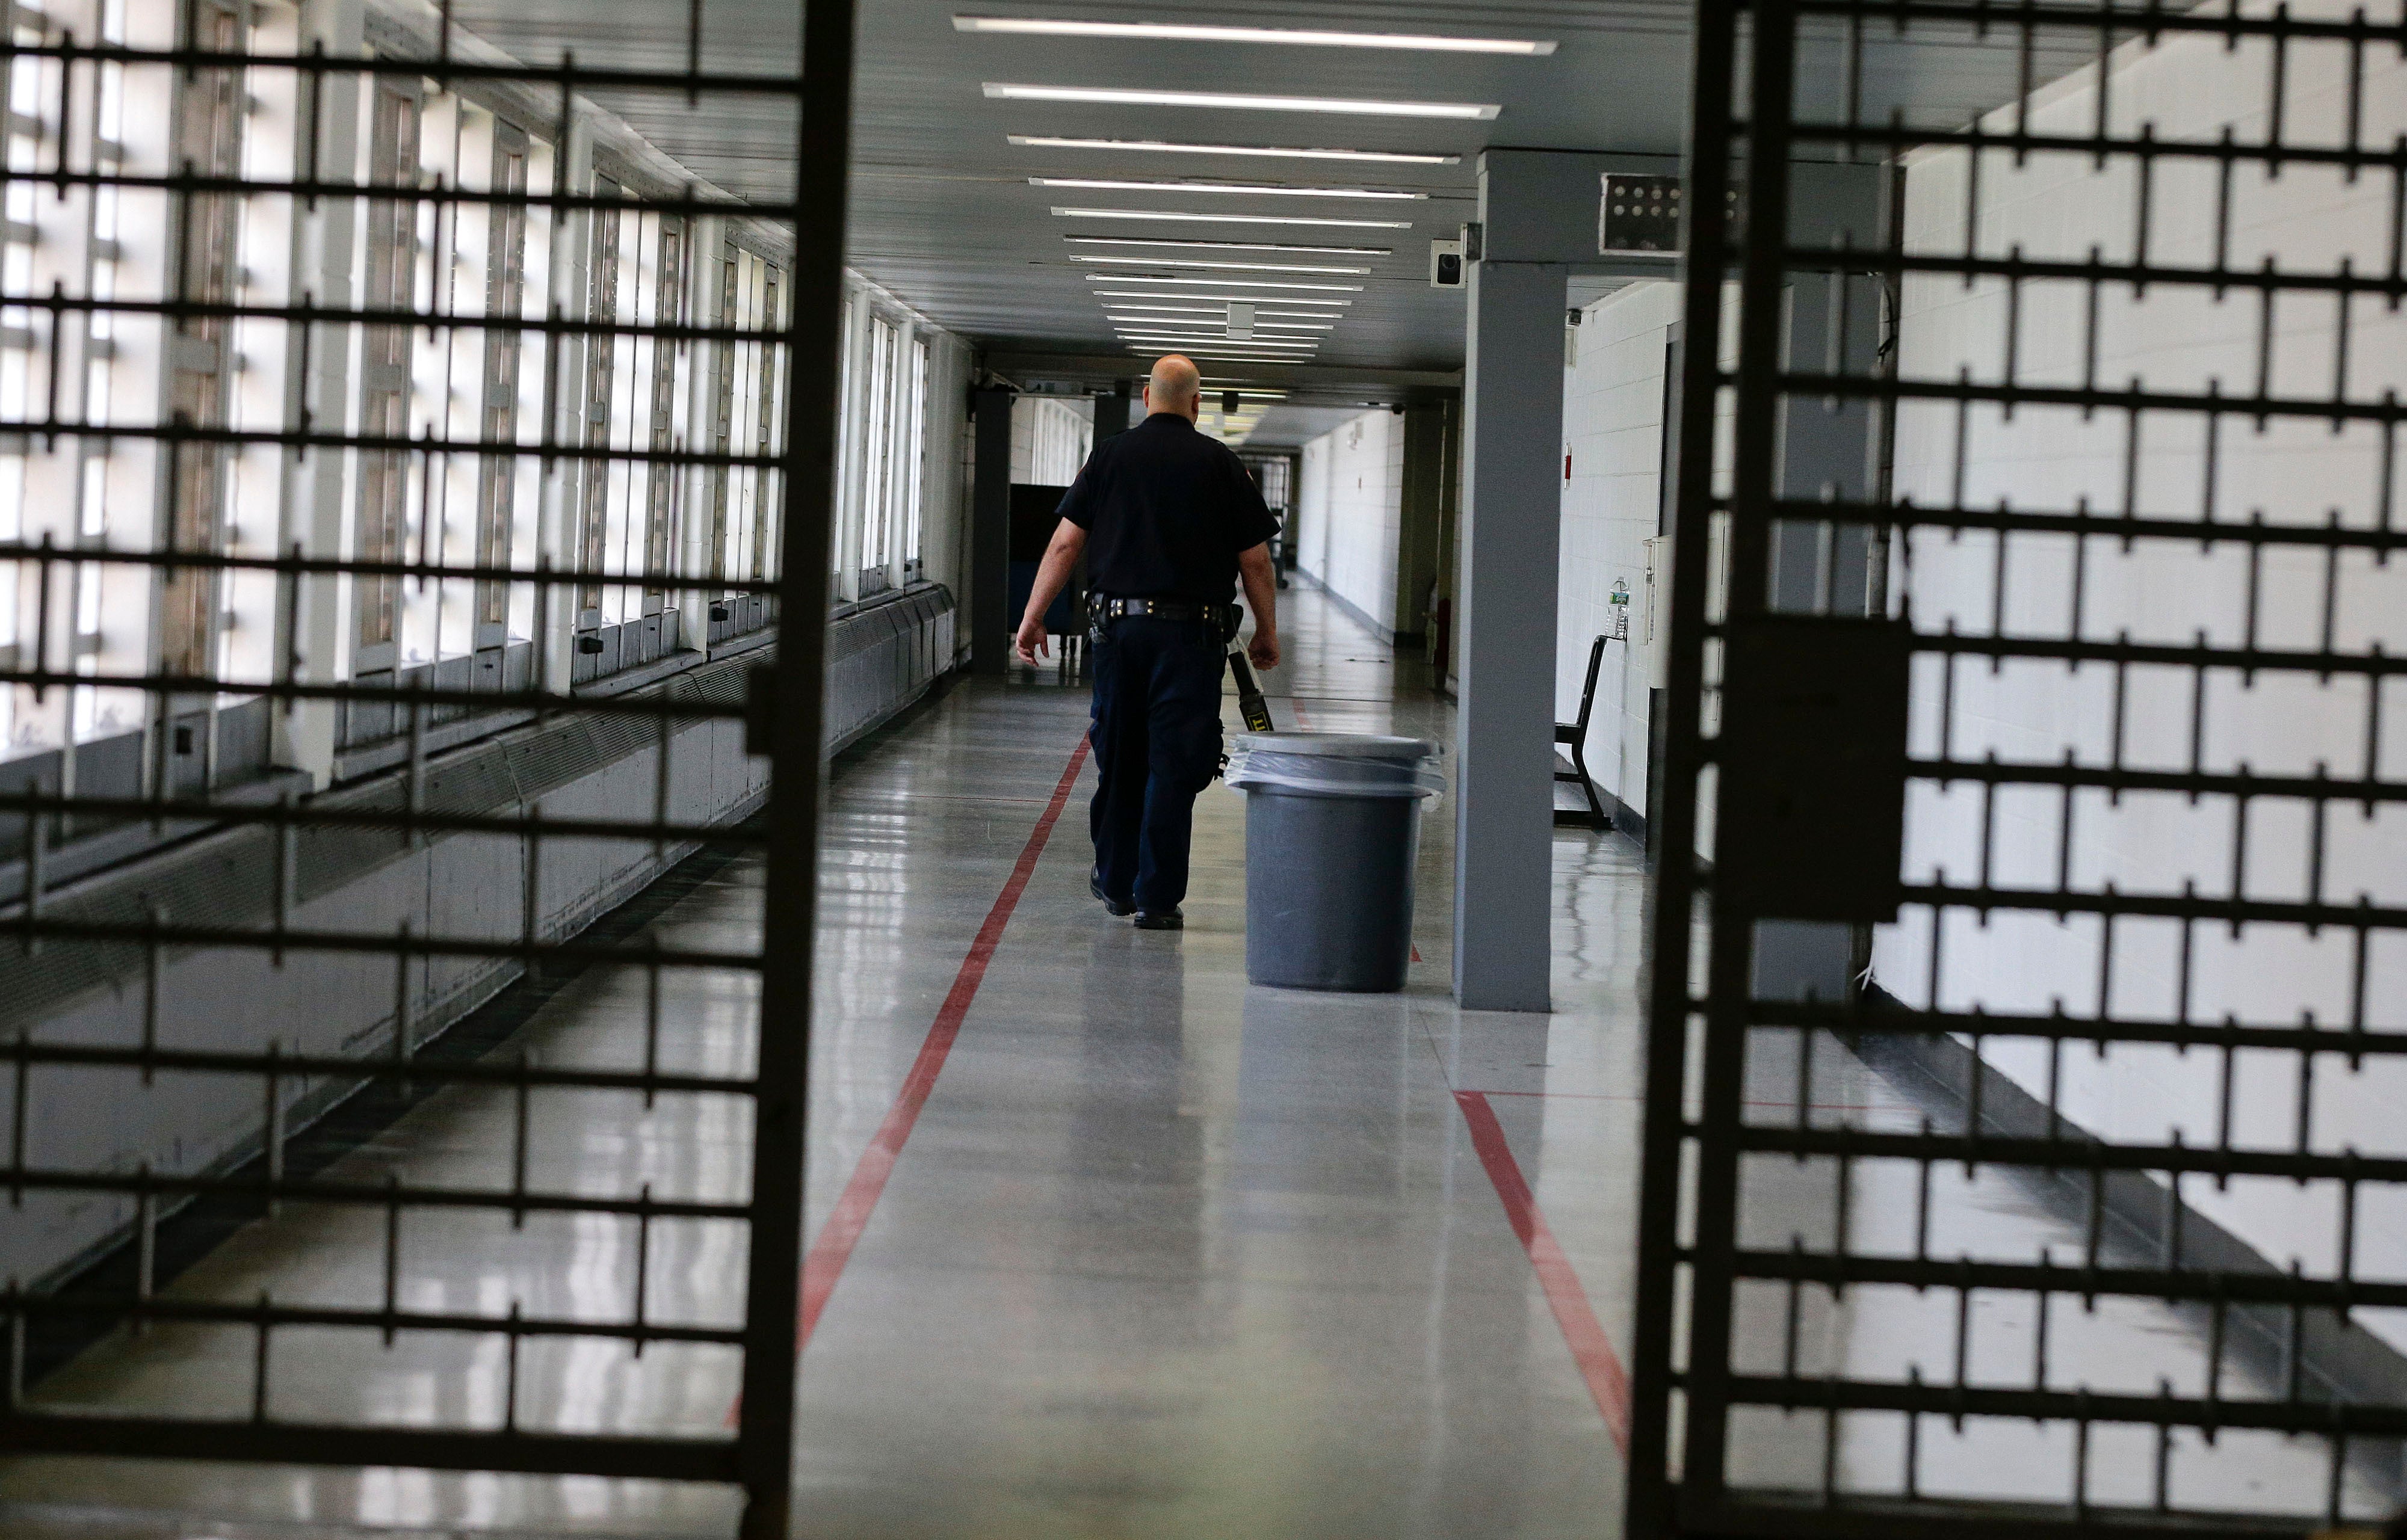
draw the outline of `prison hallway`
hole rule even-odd
[[[827,807],[812,1081],[795,1533],[812,1536],[1590,1536],[1619,1532],[1638,1154],[1643,852],[1625,836],[1565,828],[1554,843],[1553,1014],[1465,1012],[1448,997],[1450,823],[1443,804],[1424,822],[1411,982],[1401,995],[1334,996],[1247,986],[1241,795],[1216,784],[1198,804],[1195,880],[1183,933],[1138,932],[1087,894],[1085,689],[1051,669],[1004,683],[962,682],[837,763]],[[743,1318],[740,1225],[414,1208],[392,1237],[377,1209],[288,1203],[186,1267],[167,1297],[373,1307],[389,1285],[415,1310],[725,1325]],[[566,1476],[19,1457],[0,1462],[0,1532],[14,1540],[268,1540],[376,1533],[726,1535],[738,1500],[726,1486]],[[511,1355],[487,1335],[278,1330],[266,1416],[706,1436],[731,1424],[738,1393],[736,1355],[715,1346],[534,1337]],[[2145,1393],[2169,1363],[2194,1373],[2207,1351],[2200,1322],[2154,1301],[2060,1302],[2043,1328],[2024,1293],[1981,1296],[1974,1364],[1952,1292],[1856,1288],[1844,1309],[1764,1290],[1736,1300],[1735,1372],[1837,1362],[1855,1374],[2009,1379],[2031,1367]],[[1751,1168],[1741,1189],[1741,1246],[1849,1243],[1860,1253],[2084,1255],[2078,1208],[2001,1168],[1862,1163],[1849,1179],[1784,1158]],[[743,1194],[750,1130],[722,1099],[545,1092],[530,1099],[523,1180],[534,1189],[705,1199]],[[1812,1411],[1740,1421],[1733,1474],[1790,1491],[1912,1472],[1930,1488],[2043,1500],[2066,1468],[2062,1438],[1997,1422],[1853,1425],[1834,1456]],[[34,1389],[45,1407],[244,1418],[263,1360],[249,1327],[161,1322],[109,1335]],[[1316,594],[1289,595],[1289,660],[1265,680],[1282,725],[1448,738],[1450,709],[1419,671]],[[1747,1117],[1816,1123],[1897,1129],[1961,1114],[1925,1066],[1867,1062],[1824,1034],[1806,1051],[1751,1055]],[[329,1164],[328,1180],[508,1186],[520,1153],[510,1089],[451,1087]],[[600,965],[549,987],[491,1051],[561,1067],[643,1062],[646,972]],[[752,1061],[752,975],[663,974],[660,1070],[730,1073]],[[662,944],[744,946],[760,925],[756,863],[705,852],[635,906]],[[2179,1479],[2232,1510],[2296,1501],[2327,1478],[2313,1448],[2230,1435]],[[2143,1503],[2157,1462],[2143,1430],[2101,1432],[2091,1491]],[[2380,1474],[2349,1470],[2352,1505],[2382,1501]],[[2269,1379],[2233,1353],[2226,1386]]]

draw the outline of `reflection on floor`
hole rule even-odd
[[[1136,933],[1085,895],[1084,773],[1003,934],[940,1073],[828,1296],[805,1358],[798,1450],[802,1533],[813,1535],[1587,1535],[1617,1508],[1618,1458],[1590,1380],[1617,1334],[1635,1105],[1619,1099],[1632,1049],[1640,865],[1629,845],[1574,834],[1559,844],[1564,1010],[1553,1019],[1464,1016],[1446,1000],[1450,818],[1427,821],[1413,985],[1399,997],[1323,997],[1249,989],[1243,981],[1243,804],[1216,785],[1200,808],[1195,888],[1184,934]],[[1068,767],[1084,726],[1085,694],[1046,673],[1004,686],[964,686],[847,765],[833,791],[824,873],[810,1223],[820,1234],[882,1129],[972,945]],[[725,1491],[647,1483],[19,1458],[0,1467],[0,1533],[97,1540],[341,1534],[357,1525],[655,1535],[726,1534],[734,1510]],[[409,1303],[623,1315],[634,1273],[634,1237],[610,1222],[410,1218],[402,1292]],[[283,1417],[498,1421],[506,1371],[497,1344],[312,1340],[279,1350],[271,1410]],[[652,1111],[567,1095],[537,1110],[531,1175],[716,1197],[742,1188],[748,1129],[662,1098]],[[520,1362],[520,1423],[575,1429],[720,1429],[736,1390],[728,1354],[597,1344],[529,1350]],[[1451,736],[1447,710],[1389,651],[1307,593],[1288,596],[1290,662],[1265,680],[1281,723]],[[288,1207],[184,1276],[177,1288],[223,1298],[375,1300],[381,1287],[379,1243],[350,1216]],[[57,1403],[216,1410],[246,1382],[249,1334],[162,1330],[101,1344],[38,1389]],[[429,1103],[345,1163],[344,1176],[507,1180],[508,1106],[461,1095]],[[1607,1328],[1575,1358],[1473,1139],[1457,1091],[1492,1092],[1493,1154],[1532,1178],[1536,1203]],[[740,1311],[741,1236],[712,1225],[661,1225],[650,1241],[648,1310],[655,1319],[725,1321]],[[625,1064],[641,1055],[642,979],[593,972],[553,999],[524,1035],[547,1060]],[[752,1024],[743,983],[691,979],[668,1001],[681,1063],[725,1072],[749,1064]],[[739,944],[756,923],[757,870],[737,863],[660,921],[664,940]]]
[[[1043,825],[1079,747],[1085,696],[1047,671],[1033,680],[962,686],[848,763],[831,796],[823,880],[808,1219],[822,1241],[800,1394],[798,1533],[816,1537],[1585,1537],[1617,1533],[1638,1137],[1643,860],[1624,838],[1557,831],[1554,1015],[1464,1013],[1448,1000],[1451,804],[1426,822],[1412,983],[1401,996],[1318,996],[1249,988],[1243,980],[1243,806],[1217,785],[1199,807],[1195,884],[1183,934],[1137,933],[1087,897],[1082,769],[1058,828]],[[376,1528],[658,1536],[727,1535],[735,1512],[726,1491],[623,1481],[23,1459],[0,1463],[0,1533],[28,1540],[298,1540]],[[410,1304],[625,1315],[636,1268],[634,1234],[612,1221],[411,1217],[402,1292]],[[506,1370],[499,1344],[308,1338],[279,1352],[271,1409],[281,1417],[498,1422]],[[531,1176],[721,1197],[744,1187],[748,1129],[727,1115],[563,1095],[537,1109]],[[522,1426],[713,1433],[730,1417],[735,1364],[715,1350],[564,1343],[522,1357]],[[1282,726],[1403,731],[1450,742],[1450,713],[1425,678],[1312,594],[1286,599],[1290,660],[1264,681]],[[379,1246],[354,1217],[293,1207],[243,1234],[175,1285],[212,1298],[375,1302],[381,1289]],[[164,1330],[102,1343],[37,1390],[59,1404],[226,1410],[252,1350],[248,1333]],[[345,1177],[507,1181],[510,1110],[500,1099],[462,1094],[430,1102],[345,1163]],[[1860,1294],[1808,1335],[1855,1366],[1952,1374],[1953,1305]],[[741,1236],[718,1225],[655,1226],[647,1302],[653,1319],[726,1322],[740,1312]],[[596,970],[553,998],[522,1038],[550,1061],[633,1064],[641,1058],[642,979]],[[2061,1454],[2017,1430],[1923,1430],[1922,1489],[2044,1492]],[[1941,1194],[1934,1246],[2032,1250],[2064,1237],[2039,1197],[1987,1172]],[[2100,1381],[2158,1372],[2182,1321],[2060,1310],[2053,1373]],[[749,1066],[753,1024],[743,982],[701,978],[670,996],[674,1062],[723,1073]],[[733,864],[657,923],[664,940],[741,945],[757,925],[757,869]],[[1752,1173],[1745,1223],[1773,1241],[1830,1222],[1833,1179],[1787,1166]],[[1822,1464],[1818,1418],[1746,1437],[1747,1478],[1810,1487]],[[1914,1103],[1831,1046],[1813,1100],[1873,1119],[1919,1117]],[[2285,1450],[2235,1450],[2229,1438],[2201,1478],[2243,1506],[2247,1486],[2301,1479]],[[1901,1436],[1851,1431],[1839,1467],[1848,1487],[1896,1491]],[[1900,1194],[1880,1173],[1858,1171],[1852,1210],[1866,1236],[1899,1222]],[[1981,1363],[2014,1360],[2018,1324],[1988,1309],[1974,1338]],[[1783,1300],[1749,1300],[1746,1353],[1779,1349]],[[1795,1076],[1768,1054],[1757,1100],[1780,1117]],[[897,1099],[929,1054],[942,1065],[922,1103]],[[980,977],[963,964],[998,913],[1006,920]],[[1031,851],[1033,869],[1015,905],[998,902]]]

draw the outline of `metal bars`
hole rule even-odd
[[[787,1533],[820,743],[820,628],[780,638],[775,616],[825,612],[851,46],[850,0],[807,0],[787,29],[727,23],[703,0],[602,40],[512,24],[505,52],[454,11],[322,7],[262,0],[62,0],[11,10],[0,205],[0,1151],[1,1449],[574,1475],[740,1485],[747,1536]],[[726,1392],[698,1421],[671,1395],[591,1416],[567,1403],[561,1356]],[[759,920],[664,935],[649,927],[705,878],[759,871]],[[583,1038],[535,1014],[560,990],[624,982],[638,1008]],[[426,1408],[329,1382],[323,1364],[399,1365],[461,1390]],[[573,1134],[602,1118],[637,1147],[708,1136],[711,1160],[584,1162]],[[230,1293],[249,1250],[271,1240],[326,1270]],[[428,1270],[481,1246],[519,1259],[464,1293]],[[604,1279],[560,1292],[525,1269],[563,1246]],[[684,1286],[702,1257],[747,1281],[716,1313]],[[178,1390],[162,1343],[240,1368]],[[682,166],[634,130],[729,151]],[[761,513],[731,561],[730,488]],[[443,1131],[431,1156],[384,1136],[403,1124]]]
[[[1700,13],[1692,110],[1659,868],[1655,893],[1630,1516],[1632,1535],[2262,1533],[2384,1519],[2407,1489],[2407,1148],[2393,1110],[2407,1084],[2407,592],[2398,445],[2407,386],[2407,21],[2398,6],[2046,7],[1980,0],[1709,0]],[[1900,881],[1831,891],[1796,865],[1816,843],[1761,838],[1782,773],[1725,764],[1724,717],[1759,723],[1763,691],[1798,688],[1745,643],[1773,621],[1788,629],[1898,627],[1910,653],[1903,742],[1874,746],[1906,793]],[[1807,818],[1877,838],[1879,809],[1829,777]],[[1861,671],[1832,671],[1820,696],[1844,706]]]

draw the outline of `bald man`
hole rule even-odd
[[[1241,578],[1255,627],[1248,656],[1262,670],[1280,660],[1269,544],[1278,527],[1248,473],[1229,447],[1197,431],[1202,381],[1191,360],[1173,354],[1155,362],[1143,396],[1147,414],[1137,427],[1100,443],[1059,507],[1060,522],[1039,569],[1016,643],[1019,657],[1033,665],[1047,647],[1045,614],[1067,583],[1082,553],[1089,557],[1093,674],[1091,742],[1100,782],[1090,811],[1095,858],[1090,887],[1113,916],[1132,914],[1140,929],[1179,929],[1189,874],[1192,803],[1217,770],[1221,745],[1220,686],[1228,638],[1235,634],[1234,589]]]

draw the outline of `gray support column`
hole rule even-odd
[[[1675,157],[1566,150],[1490,149],[1480,156],[1480,258],[1470,269],[1453,649],[1458,692],[1455,995],[1464,1008],[1541,1011],[1549,1009],[1553,732],[1558,608],[1564,310],[1572,270],[1615,270],[1599,257],[1597,226],[1602,173],[1676,171]]]
[[[974,672],[999,677],[1007,671],[1009,650],[1018,617],[1007,615],[1012,414],[1015,392],[1008,388],[989,386],[974,392],[975,437],[972,526],[967,588]]]
[[[1562,417],[1562,336],[1567,268],[1560,263],[1482,261],[1471,268],[1465,391],[1457,658],[1455,995],[1466,1009],[1543,1011],[1549,1009],[1552,806],[1552,735],[1560,544],[1557,461]]]

